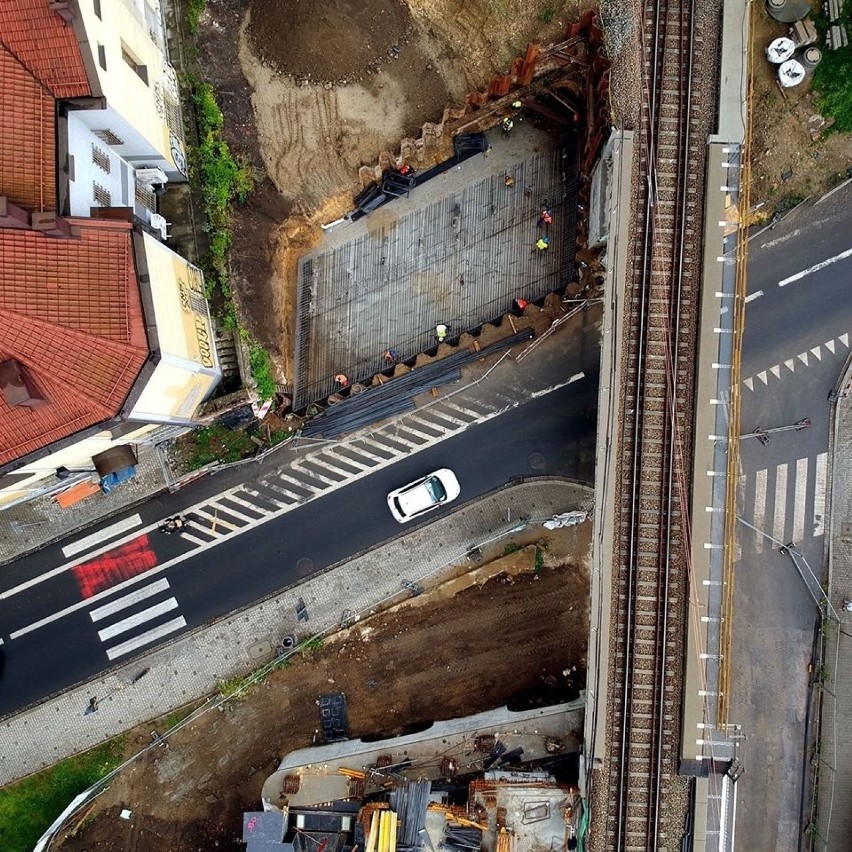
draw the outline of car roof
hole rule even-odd
[[[411,515],[435,504],[434,503],[424,481],[419,483],[412,488],[404,491],[396,496],[403,511],[407,515]]]

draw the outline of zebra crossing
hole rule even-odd
[[[824,357],[845,356],[850,347],[848,333],[832,338],[820,345],[813,347],[768,368],[741,381],[750,392],[768,386],[773,377],[777,380],[781,380],[787,373],[795,372],[795,370],[809,367],[813,361],[821,361]]]
[[[177,615],[178,603],[174,596],[169,596],[169,580],[162,578],[90,610],[89,615],[94,625],[99,639],[104,645],[107,658],[112,661],[157,641],[187,626],[183,616]]]
[[[812,457],[804,457],[744,475],[740,514],[762,533],[750,531],[746,534],[754,536],[756,549],[760,552],[771,549],[781,543],[793,542],[799,545],[805,540],[824,536],[826,491],[827,451]]]
[[[237,486],[187,510],[184,515],[187,524],[179,535],[185,542],[198,547],[206,547],[225,537],[284,513],[391,464],[403,457],[423,450],[459,433],[473,425],[483,423],[519,405],[523,401],[506,396],[495,396],[493,403],[447,398],[438,400],[372,432],[344,442],[328,443],[301,456],[287,465],[254,481]]]

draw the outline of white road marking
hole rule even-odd
[[[749,303],[764,295],[764,290],[759,290],[747,296],[744,301],[745,303]]]
[[[776,245],[784,242],[797,236],[802,232],[798,228],[787,234],[768,241],[762,244],[759,248],[763,249],[770,248]]]
[[[158,639],[186,626],[186,622],[183,617],[179,617],[163,624],[132,639],[108,649],[107,650],[107,657],[111,660],[131,652],[136,649],[145,645],[150,644]]]
[[[780,369],[780,365],[775,365],[771,367],[769,371],[778,378],[780,379],[781,375]]]
[[[242,520],[248,523],[254,522],[256,518],[247,515],[235,509],[229,504],[224,502],[218,498],[214,501],[212,501],[208,504],[218,510],[238,519]],[[228,494],[228,499],[235,502],[237,501]]]
[[[775,507],[773,523],[773,536],[776,540],[785,541],[784,536],[787,493],[787,462],[777,466],[776,470],[775,491]]]
[[[849,178],[840,184],[829,191],[814,203],[814,206],[818,205],[838,191],[842,189],[852,181],[852,178]]]
[[[762,371],[757,374],[757,378],[761,380],[765,384],[763,385],[768,385],[768,378],[767,371]]]
[[[826,474],[827,452],[823,452],[818,455],[816,461],[815,491],[814,494],[814,528],[813,537],[824,535],[826,484]]]
[[[583,379],[585,376],[585,372],[578,372],[570,377],[567,384],[570,384],[576,381]]]
[[[810,351],[817,359],[821,361],[821,347],[817,346],[810,349]]]
[[[754,519],[754,526],[759,529],[763,529],[765,525],[766,495],[767,491],[767,469],[757,470],[755,477],[755,498],[753,515]],[[759,541],[765,541],[761,536]]]
[[[210,533],[217,534],[218,527],[223,527],[232,531],[239,529],[238,526],[224,519],[219,515],[214,506],[214,512],[201,508],[194,510],[194,514],[199,515],[209,520],[212,525],[208,528],[202,524],[198,524],[199,530],[205,533]]]
[[[792,541],[798,543],[802,542],[804,535],[805,512],[807,499],[807,483],[809,459],[805,457],[797,460],[796,467],[796,473]]]
[[[792,372],[796,371],[795,370],[795,361],[792,359],[787,359],[789,360],[785,360],[784,365]]]
[[[751,377],[744,380],[744,383],[749,390],[753,392],[753,381],[754,381],[752,377]]]
[[[69,558],[85,551],[102,542],[106,541],[132,529],[142,526],[142,521],[139,514],[134,514],[113,524],[87,536],[62,548],[62,552],[65,557]]]
[[[823,269],[835,263],[852,256],[852,248],[812,266],[800,272],[779,281],[777,286],[782,287],[799,280],[807,276]]]
[[[797,355],[798,359],[802,361],[805,366],[809,366],[809,361],[808,354],[805,352]]]
[[[177,600],[173,597],[156,604],[98,631],[98,635],[101,641],[106,641],[119,635],[178,607]]]
[[[829,340],[824,344],[829,351],[833,354],[835,354],[835,344],[834,340]]]
[[[204,544],[205,542],[197,537],[184,530],[180,532],[179,537],[188,541],[193,544],[198,545]]]
[[[90,613],[91,621],[96,622],[132,605],[167,590],[170,582],[166,579],[161,579],[147,586],[120,597],[100,607],[93,609]]]
[[[846,348],[849,348],[849,337],[848,333],[844,333],[837,338]]]

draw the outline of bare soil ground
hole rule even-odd
[[[193,852],[204,849],[238,850],[243,811],[258,808],[262,783],[289,750],[307,746],[319,724],[315,702],[319,694],[342,690],[347,696],[351,736],[400,733],[426,722],[470,714],[503,705],[519,694],[534,691],[537,700],[574,698],[585,682],[588,617],[590,526],[550,534],[545,567],[536,574],[534,545],[462,575],[342,632],[286,669],[275,672],[243,699],[207,713],[171,738],[168,749],[153,748],[119,776],[60,847],[67,852]],[[134,752],[151,742],[151,726],[131,732],[129,750]],[[133,811],[130,821],[118,817],[122,807]]]
[[[493,73],[506,71],[513,57],[523,54],[529,40],[554,41],[579,12],[579,3],[540,0],[210,0],[200,22],[198,38],[204,70],[216,90],[225,118],[225,134],[233,151],[249,158],[262,178],[258,190],[236,216],[231,272],[242,317],[256,337],[276,354],[281,382],[292,383],[296,258],[318,239],[319,222],[333,220],[347,210],[357,189],[357,168],[375,162],[382,150],[397,150],[402,137],[418,134],[423,122],[439,121],[445,106],[462,101],[468,91],[484,86]]]
[[[809,79],[797,87],[782,90],[777,82],[777,68],[766,60],[764,51],[773,39],[786,34],[790,26],[776,22],[761,8],[754,13],[753,54],[754,90],[752,110],[752,158],[751,207],[765,202],[758,212],[758,219],[768,218],[778,209],[784,209],[813,194],[819,194],[846,177],[846,170],[852,163],[852,135],[833,132],[827,129],[814,140],[809,133],[808,119],[819,114]]]

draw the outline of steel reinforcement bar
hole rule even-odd
[[[693,0],[646,0],[643,13],[643,95],[639,142],[639,182],[635,216],[633,269],[623,334],[625,350],[618,492],[617,561],[613,568],[613,628],[606,764],[601,781],[607,785],[605,838],[593,837],[594,849],[631,850],[677,849],[681,838],[684,785],[678,779],[679,741],[686,598],[688,593],[689,517],[694,376],[700,282],[705,150],[701,117],[704,113],[703,92],[695,88],[693,58],[703,38]]]

